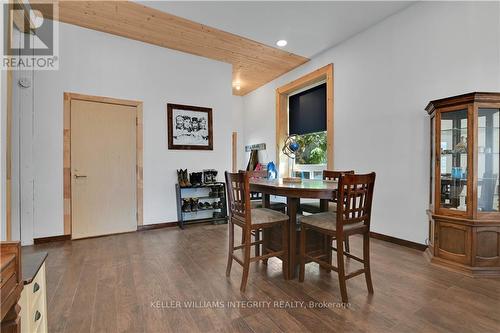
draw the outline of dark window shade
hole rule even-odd
[[[324,131],[326,131],[326,83],[320,85],[289,97],[289,133],[299,135]]]

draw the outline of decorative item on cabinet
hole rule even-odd
[[[473,276],[500,277],[500,199],[499,195],[500,135],[500,93],[484,93],[477,92],[433,101],[425,108],[431,118],[431,164],[429,223],[429,234],[427,255],[432,263]]]

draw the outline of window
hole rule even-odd
[[[276,144],[278,149],[276,149],[276,164],[280,177],[289,177],[295,175],[295,171],[299,171],[303,172],[303,176],[308,178],[321,177],[322,170],[327,169],[334,169],[334,158],[333,145],[334,135],[333,120],[334,116],[333,89],[333,64],[328,64],[296,79],[276,89]],[[298,136],[323,132],[325,133],[327,145],[326,154],[326,164],[297,164],[292,167],[294,160],[291,160],[283,151],[283,147],[289,135],[293,132]],[[307,92],[312,89],[318,94],[324,94],[323,98],[316,100],[326,105],[309,111],[313,113],[303,112],[302,103],[307,104],[308,97],[316,94],[309,95]],[[304,154],[306,154],[314,149],[304,149]],[[313,116],[316,110],[320,116]],[[299,105],[298,111],[294,106]],[[317,143],[313,148],[320,146]],[[311,163],[317,163],[317,161],[311,161]],[[317,149],[314,154],[319,152]],[[292,102],[293,106],[289,105]]]
[[[309,179],[322,179],[322,171],[326,168],[327,162],[327,123],[326,100],[326,83],[321,82],[315,86],[307,88],[289,96],[288,104],[289,130],[290,135],[295,134],[300,147],[295,159],[289,167],[291,172],[293,169],[293,176]]]

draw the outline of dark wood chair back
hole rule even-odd
[[[355,173],[354,170],[339,171],[325,170],[323,172],[323,180],[327,180],[338,181],[341,176],[348,174],[353,174]],[[335,197],[330,201],[335,202],[337,202],[337,198]]]
[[[230,215],[230,218],[234,218],[251,225],[251,212],[249,176],[247,172],[230,173],[226,171],[225,174],[226,183],[228,195],[228,203]]]
[[[344,225],[359,223],[363,223],[369,228],[370,224],[372,203],[376,173],[372,172],[373,173],[360,175],[348,174],[341,176],[339,180],[337,201],[337,230],[342,230]]]
[[[238,172],[246,172],[249,176],[250,179],[255,178],[263,179],[267,179],[268,175],[267,170],[261,170],[245,171],[241,170]],[[262,200],[262,193],[256,192],[250,192],[250,199],[255,201]]]
[[[341,176],[347,174],[353,174],[355,173],[354,170],[342,171],[336,171],[328,170],[324,170],[323,173],[323,180],[329,180],[338,181]]]

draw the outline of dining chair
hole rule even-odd
[[[301,217],[300,250],[300,266],[299,281],[303,283],[305,272],[305,261],[310,260],[316,262],[322,267],[336,271],[338,274],[342,301],[346,303],[348,299],[346,285],[346,280],[364,273],[369,294],[374,292],[371,278],[369,240],[371,212],[375,178],[375,173],[360,175],[347,174],[340,177],[337,194],[337,212],[325,212],[307,216]],[[332,264],[330,255],[327,262],[306,252],[306,236],[308,229],[336,238],[336,247],[331,247],[337,254],[337,267]],[[346,238],[355,234],[363,235],[363,258],[356,257],[349,252],[344,252],[342,245]],[[344,256],[355,260],[363,264],[363,268],[347,274],[345,270]]]
[[[330,181],[338,181],[341,176],[347,174],[355,174],[354,170],[339,171],[325,170],[323,172],[323,180]],[[312,214],[316,214],[321,212],[320,202],[316,200],[317,201],[311,202],[305,202],[300,204],[300,212],[306,212]],[[328,204],[328,211],[336,212],[337,208],[337,199],[333,198]],[[345,240],[345,250],[350,253],[350,247],[349,240],[347,237]]]
[[[225,176],[227,187],[230,215],[228,224],[229,230],[229,251],[226,272],[226,276],[230,275],[233,260],[240,264],[243,268],[243,274],[240,288],[240,292],[244,292],[247,284],[250,262],[256,262],[273,257],[279,257],[282,261],[283,276],[287,280],[288,272],[288,236],[289,218],[286,214],[266,208],[251,208],[250,197],[250,193],[249,174],[246,172],[230,173],[226,171]],[[282,235],[282,249],[278,251],[268,251],[263,255],[256,255],[251,258],[251,247],[255,246],[259,247],[263,242],[262,240],[256,240],[252,243],[252,231],[261,230],[272,227],[281,225]],[[234,228],[235,224],[241,228],[243,233],[242,244],[237,246],[234,245]],[[234,252],[238,250],[243,250],[241,258]]]
[[[251,192],[251,208],[263,208],[262,201],[262,193]],[[250,179],[254,178],[255,179],[268,179],[268,174],[267,170],[254,170],[252,171],[246,171],[248,174]],[[286,213],[286,203],[281,202],[277,202],[271,201],[269,205],[270,209],[282,212],[282,213]],[[257,242],[261,239],[261,234],[260,230],[255,230],[251,232]],[[260,255],[260,248],[258,245],[255,249],[255,255],[258,256]],[[244,239],[244,235],[242,235],[242,239]],[[267,263],[267,259],[263,262]]]

